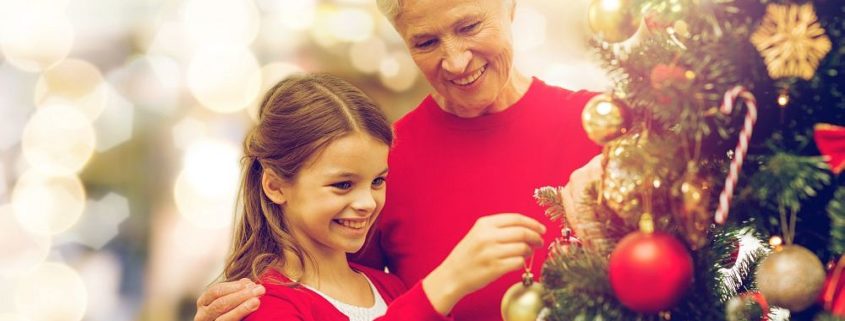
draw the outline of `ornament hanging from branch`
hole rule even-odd
[[[816,69],[821,61],[831,49],[831,40],[825,35],[825,31],[821,26],[815,13],[812,3],[782,5],[771,2],[766,9],[766,14],[757,30],[751,36],[750,40],[763,57],[771,78],[778,79],[792,77],[799,77],[806,80],[812,79]]]
[[[720,224],[724,224],[727,218],[734,189],[737,183],[739,177],[739,173],[746,155],[751,136],[753,132],[753,128],[757,118],[757,111],[756,100],[754,95],[741,86],[737,86],[725,93],[721,111],[726,114],[732,113],[736,99],[742,99],[748,109],[745,116],[742,129],[739,135],[739,141],[734,152],[735,156],[731,162],[729,172],[722,192],[719,199],[719,205],[716,211],[715,217],[715,221]]]

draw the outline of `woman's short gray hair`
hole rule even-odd
[[[395,21],[398,16],[399,15],[402,3],[401,4],[402,0],[377,0],[377,6],[380,11],[391,23],[395,25]]]

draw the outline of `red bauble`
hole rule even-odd
[[[845,266],[836,265],[828,271],[823,287],[818,299],[822,306],[832,314],[839,317],[845,317],[845,271],[840,270],[845,268]],[[840,268],[839,275],[836,275],[836,270]],[[834,276],[836,276],[835,284],[832,284],[834,280]],[[838,264],[845,264],[845,261],[842,261]]]
[[[643,313],[655,313],[673,306],[678,299],[686,292],[692,280],[693,261],[685,246],[670,234],[659,232],[648,233],[640,232],[635,232],[628,235],[620,241],[611,255],[609,263],[609,280],[614,291],[620,302],[631,310]]]

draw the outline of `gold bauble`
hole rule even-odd
[[[642,211],[640,196],[645,180],[642,169],[633,167],[630,162],[626,161],[636,149],[641,148],[639,144],[640,134],[633,134],[624,136],[614,141],[610,148],[604,174],[602,180],[602,201],[621,218],[634,224]]]
[[[620,101],[607,94],[599,94],[590,99],[586,104],[582,112],[582,123],[583,127],[590,139],[598,144],[603,145],[627,132],[628,121],[627,112],[627,107]]]
[[[814,304],[822,288],[826,275],[821,261],[811,252],[805,248],[797,245],[784,245],[780,251],[773,252],[761,262],[757,272],[756,279],[759,289],[769,304],[789,309],[793,312],[799,312]]]
[[[613,43],[623,41],[633,36],[639,28],[641,18],[636,7],[633,0],[593,0],[589,6],[588,15],[588,19],[590,27],[594,33],[598,35],[602,40]]]
[[[501,306],[501,313],[504,321],[536,321],[544,305],[542,298],[544,289],[541,283],[535,282],[529,278],[513,285],[507,290],[502,299]]]
[[[707,242],[707,232],[712,218],[708,206],[710,198],[711,184],[706,179],[694,173],[686,175],[681,181],[676,191],[681,202],[680,207],[678,211],[680,215],[678,224],[684,229],[684,235],[692,249],[696,250],[704,246]]]

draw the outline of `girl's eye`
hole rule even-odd
[[[385,184],[386,180],[384,177],[379,177],[374,180],[373,179],[372,185],[375,187],[379,187]]]
[[[480,23],[481,22],[476,22],[472,24],[461,28],[460,31],[463,32],[469,32],[474,30]]]
[[[331,186],[342,190],[346,190],[351,188],[352,187],[352,183],[348,181],[343,181],[345,182],[340,182],[332,184],[331,185]]]

